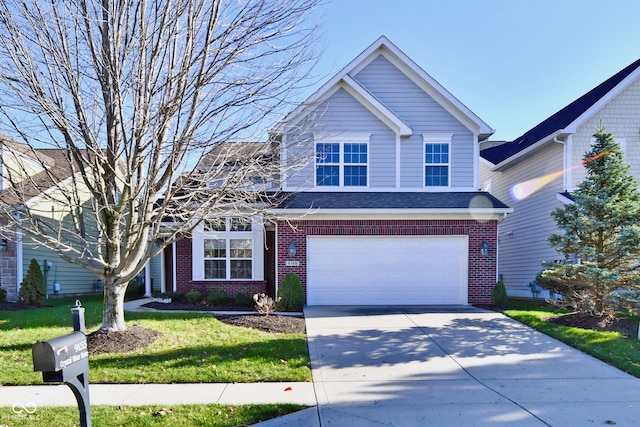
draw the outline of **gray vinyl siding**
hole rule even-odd
[[[295,147],[289,146],[288,160],[302,158],[300,150],[314,150],[313,140],[311,135],[315,133],[324,133],[335,135],[354,133],[367,133],[371,134],[369,145],[369,187],[395,187],[395,133],[348,93],[343,89],[339,89],[318,107],[316,121],[308,132],[300,134],[291,133],[287,135],[287,144],[297,143]],[[306,188],[314,186],[314,171],[313,166],[314,160],[312,156],[307,156],[306,166],[288,176],[287,183],[288,188]]]
[[[47,294],[50,296],[54,295],[54,282],[60,283],[60,294],[76,294],[93,293],[95,290],[94,284],[95,276],[78,265],[72,264],[63,260],[53,252],[43,247],[36,247],[28,243],[26,236],[23,242],[23,274],[26,275],[32,258],[36,259],[44,274],[45,261],[52,263],[52,268],[48,271],[46,276]]]
[[[403,138],[401,146],[401,187],[423,187],[424,152],[422,134],[427,133],[453,133],[451,148],[451,187],[471,187],[474,183],[474,134],[381,54],[354,76],[357,81],[412,128],[414,134],[408,138]]]
[[[563,146],[559,144],[546,144],[543,150],[530,154],[527,160],[502,172],[496,173],[488,172],[488,168],[482,167],[481,185],[486,189],[490,189],[492,194],[514,209],[499,226],[498,274],[502,274],[509,294],[516,296],[531,296],[528,285],[541,270],[541,261],[553,261],[562,257],[546,241],[551,234],[558,232],[555,222],[549,213],[554,209],[563,206],[556,196],[563,191],[563,177],[558,177],[533,194],[523,200],[519,200],[512,196],[511,191],[514,185],[561,170],[563,166]]]

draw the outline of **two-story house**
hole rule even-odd
[[[281,169],[278,193],[267,220],[257,215],[249,222],[227,217],[225,224],[202,224],[189,239],[177,242],[172,249],[176,290],[221,288],[232,295],[235,291],[262,292],[273,289],[284,275],[295,272],[301,279],[309,305],[346,304],[363,305],[462,304],[491,302],[490,293],[496,281],[497,225],[511,209],[489,193],[479,191],[479,142],[490,136],[494,131],[386,38],[382,36],[274,127],[272,138],[277,142]]]
[[[640,179],[640,60],[637,60],[512,141],[481,149],[481,187],[510,204],[515,210],[500,225],[499,234],[498,271],[503,277],[509,296],[532,297],[531,291],[528,285],[542,269],[542,261],[563,260],[563,255],[556,252],[548,243],[547,237],[559,231],[550,213],[555,209],[572,202],[570,194],[586,176],[586,170],[582,164],[584,154],[589,151],[595,131],[602,126],[621,144],[633,174]]]
[[[65,210],[69,207],[54,202],[69,183],[74,173],[71,167],[67,150],[58,148],[33,148],[23,143],[18,142],[4,135],[0,135],[0,201],[3,215],[0,215],[0,286],[7,291],[7,300],[16,301],[20,287],[32,259],[36,260],[40,266],[45,282],[47,297],[93,293],[102,291],[95,275],[76,264],[63,259],[21,228],[21,221],[29,221],[22,213],[24,208],[28,207],[34,215],[63,223],[69,220]],[[162,273],[159,262],[150,263],[140,276],[145,277],[146,293],[150,296],[152,282],[160,290]],[[96,233],[95,228],[87,221],[87,233]],[[89,193],[81,195],[80,203],[87,203]],[[9,215],[20,221],[13,221],[4,215]]]

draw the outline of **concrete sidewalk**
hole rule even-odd
[[[317,405],[312,382],[298,382],[286,383],[277,383],[229,384],[225,383],[211,384],[89,384],[90,405],[123,405],[130,406],[160,404],[166,405],[179,404],[233,404],[292,403],[310,406]],[[11,407],[15,405],[22,405],[26,407],[61,406],[76,406],[76,400],[70,388],[63,384],[58,385],[14,386],[0,387],[0,407]]]

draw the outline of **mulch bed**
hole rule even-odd
[[[622,335],[628,337],[637,337],[639,324],[638,321],[634,321],[624,318],[619,318],[611,316],[601,317],[597,317],[582,313],[572,313],[550,318],[546,321],[561,325],[601,331],[611,331],[618,332]]]
[[[174,302],[169,303],[155,302],[148,302],[150,303],[143,304],[142,307],[149,308],[156,310],[165,310],[170,311],[174,310],[189,311],[254,311],[253,307],[237,305],[217,305],[197,304]]]
[[[39,307],[18,303],[6,302],[2,302],[4,303],[0,303],[0,311],[20,311],[34,309]]]
[[[227,324],[257,329],[267,332],[274,333],[306,333],[305,321],[304,318],[295,316],[275,315],[263,316],[265,315],[244,315],[222,316],[217,316],[217,319]]]
[[[135,324],[130,326],[124,331],[113,331],[109,332],[98,330],[87,335],[88,350],[90,355],[105,353],[126,353],[140,348],[144,348],[154,342],[159,335],[157,331]]]

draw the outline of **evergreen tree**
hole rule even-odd
[[[630,306],[624,295],[640,290],[640,227],[638,223],[640,216],[640,196],[636,179],[630,174],[630,166],[624,162],[624,156],[620,145],[615,142],[613,135],[600,128],[594,135],[595,140],[590,151],[586,153],[583,160],[587,173],[586,177],[573,194],[574,203],[555,210],[551,214],[562,233],[550,236],[548,240],[558,252],[574,258],[580,262],[564,264],[544,263],[544,269],[537,279],[541,286],[563,295],[563,304],[598,316]]]

